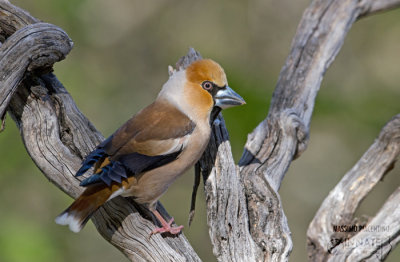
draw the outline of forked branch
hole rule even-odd
[[[376,261],[376,259],[383,260],[399,241],[400,229],[400,209],[399,204],[400,193],[399,189],[394,192],[374,218],[369,221],[359,222],[355,219],[354,214],[361,202],[373,188],[393,167],[400,154],[400,114],[394,117],[385,126],[376,140],[362,157],[337,185],[329,194],[322,204],[311,223],[307,232],[309,255],[312,261],[362,261],[367,260]]]
[[[213,124],[213,134],[209,145],[200,162],[201,171],[205,180],[208,220],[214,253],[219,261],[287,261],[292,248],[290,232],[278,191],[285,174],[292,160],[300,156],[307,146],[310,121],[316,96],[324,74],[338,53],[351,26],[358,18],[400,5],[400,0],[343,0],[315,0],[305,11],[292,44],[291,51],[280,74],[268,115],[249,136],[239,166],[233,162],[228,136],[221,114]],[[73,45],[70,39],[62,30],[52,25],[41,23],[26,12],[12,5],[8,1],[0,0],[0,62],[0,116],[3,120],[5,110],[9,111],[19,128],[27,151],[46,177],[70,196],[75,197],[81,193],[78,180],[72,176],[79,167],[82,158],[103,140],[102,136],[79,110],[66,90],[50,71],[52,64],[66,56]],[[93,218],[95,225],[104,238],[119,249],[132,261],[196,261],[200,260],[184,236],[172,237],[158,235],[148,238],[153,226],[151,220],[146,218],[146,213],[130,199],[117,198],[100,209]],[[178,63],[177,70],[200,55],[191,50],[188,55]],[[391,209],[392,205],[385,205],[375,219]],[[327,235],[318,246],[326,248]],[[389,202],[399,198],[395,192]],[[341,256],[345,253],[339,251],[332,258]],[[352,254],[357,251],[345,249]]]

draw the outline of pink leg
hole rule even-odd
[[[183,228],[183,226],[172,227],[171,224],[173,223],[174,219],[175,218],[170,218],[172,219],[168,222],[165,220],[157,210],[152,210],[152,212],[156,217],[162,225],[162,227],[161,228],[157,228],[151,232],[150,236],[154,234],[160,233],[165,233],[167,232],[173,235],[179,234]]]

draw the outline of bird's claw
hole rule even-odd
[[[161,233],[159,234],[165,233],[169,233],[173,235],[175,235],[179,234],[184,227],[183,225],[175,227],[171,226],[174,221],[174,218],[171,218],[169,222],[164,224],[162,225],[164,226],[155,229],[151,232],[150,236],[152,236],[154,234]]]

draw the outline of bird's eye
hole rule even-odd
[[[207,90],[211,90],[213,87],[213,83],[209,81],[204,81],[202,84],[203,89]]]

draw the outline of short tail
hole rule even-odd
[[[102,184],[87,187],[87,189],[62,213],[55,219],[55,223],[62,225],[69,225],[69,229],[74,232],[79,232],[85,225],[95,211],[102,205],[107,201],[118,194],[112,194],[116,191],[119,191],[117,185],[114,185],[110,187]]]

